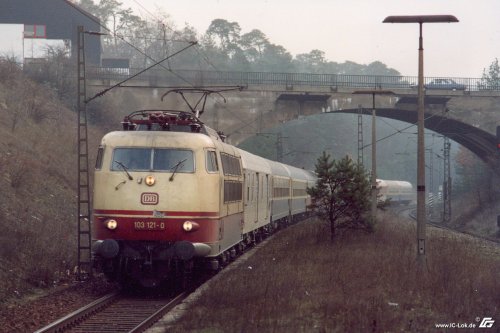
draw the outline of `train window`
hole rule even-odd
[[[153,160],[153,170],[158,171],[172,171],[175,169],[178,174],[183,172],[187,173],[194,172],[194,163],[193,152],[189,150],[175,149],[154,149]]]
[[[122,171],[124,167],[128,170],[141,171],[151,170],[151,149],[143,148],[115,148],[113,155],[113,161],[111,169],[114,171]]]
[[[207,151],[206,159],[206,163],[207,171],[210,172],[216,172],[219,170],[218,167],[217,156],[215,151]]]
[[[95,168],[96,170],[100,170],[102,168],[103,158],[104,148],[103,146],[99,146],[97,154]]]
[[[114,148],[113,161],[111,170],[116,171],[121,171],[125,168],[129,171],[167,171],[179,173],[187,173],[194,172],[194,159],[193,152],[189,150],[175,149],[162,149],[140,148]]]
[[[273,181],[273,197],[277,198],[284,197],[289,197],[290,195],[289,180],[284,178],[275,178]]]

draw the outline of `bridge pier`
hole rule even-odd
[[[308,115],[319,112],[308,112],[305,107],[305,103],[312,104],[317,108],[319,103],[320,108],[327,109],[328,105],[328,100],[332,97],[331,94],[323,94],[301,93],[281,93],[278,97],[275,104],[279,103],[283,101],[293,101],[297,104],[298,108],[297,113],[297,118],[306,115]]]

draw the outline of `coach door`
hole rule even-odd
[[[257,203],[258,208],[257,217],[259,225],[265,224],[267,222],[268,214],[268,195],[269,197],[268,188],[268,175],[262,174],[258,174],[258,183],[257,187],[258,193],[258,205]]]
[[[245,221],[252,223],[258,223],[258,200],[257,196],[258,192],[258,174],[250,171],[245,174],[246,181],[245,182],[246,186],[245,211]]]
[[[256,211],[255,212],[255,223],[259,224],[260,219],[259,218],[261,207],[260,199],[261,185],[261,176],[259,173],[255,173],[255,181],[254,195],[255,193],[254,199]]]

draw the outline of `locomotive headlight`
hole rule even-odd
[[[194,231],[198,229],[199,228],[199,224],[195,222],[191,221],[185,221],[182,226],[183,230],[187,232]]]
[[[112,219],[108,219],[104,222],[107,229],[108,228],[110,230],[115,230],[117,228],[118,224],[116,220]]]
[[[151,186],[153,186],[155,184],[155,180],[154,176],[150,175],[146,177],[145,180],[146,185]]]

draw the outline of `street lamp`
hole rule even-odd
[[[375,99],[375,95],[394,95],[394,92],[386,90],[362,90],[358,91],[354,91],[353,94],[372,94],[372,162],[371,185],[371,215],[374,222],[376,219],[377,197],[377,186],[376,179],[377,175],[376,168],[376,118]]]
[[[425,159],[424,136],[424,98],[423,75],[423,46],[422,29],[423,23],[447,23],[458,22],[458,19],[452,15],[418,15],[414,16],[389,16],[384,19],[383,23],[419,23],[419,43],[418,66],[418,138],[417,143],[418,147],[417,152],[417,260],[422,266],[425,261],[425,229],[426,225],[425,192]]]

